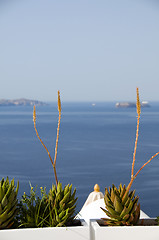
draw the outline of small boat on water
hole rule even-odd
[[[136,107],[136,103],[132,102],[118,102],[114,105],[118,108],[132,108]],[[149,103],[147,102],[149,101],[142,101],[141,103],[141,107],[150,107]]]

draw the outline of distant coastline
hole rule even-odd
[[[15,99],[11,100],[5,99],[0,99],[0,106],[32,106],[34,105],[39,106],[43,106],[47,105],[46,103],[41,101],[35,100],[31,100],[23,98],[19,99]]]

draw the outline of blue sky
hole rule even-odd
[[[61,91],[63,101],[106,101],[135,100],[136,92],[136,86],[139,87],[142,100],[159,101],[159,1],[153,0],[88,0],[0,0],[0,94],[0,98],[18,98],[22,97],[47,101],[55,101],[57,98],[57,89]]]

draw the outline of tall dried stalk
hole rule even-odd
[[[43,142],[38,133],[36,126],[36,109],[34,105],[33,116],[34,128],[37,136],[43,146],[47,152],[49,157],[54,170],[55,179],[56,183],[56,187],[58,184],[58,180],[57,176],[56,167],[57,151],[58,147],[59,135],[60,124],[61,118],[61,104],[60,95],[60,91],[58,91],[58,110],[59,114],[58,121],[57,133],[56,142],[55,150],[54,161],[53,161],[51,156],[46,146]]]
[[[61,118],[61,104],[60,97],[60,93],[58,90],[58,110],[59,114],[58,123],[57,131],[56,144],[55,149],[54,162],[55,167],[56,166],[57,152],[58,147],[59,133]]]
[[[138,139],[139,133],[139,122],[140,118],[141,108],[139,97],[139,92],[138,88],[136,89],[137,93],[137,99],[136,103],[137,115],[137,122],[136,137],[134,150],[133,157],[133,161],[132,165],[131,178],[133,178],[134,172],[134,167],[136,154],[137,146]]]
[[[150,162],[151,162],[152,159],[158,155],[159,155],[159,152],[158,152],[154,155],[139,169],[135,175],[134,174],[134,168],[136,157],[137,144],[138,140],[139,132],[139,122],[140,118],[141,108],[139,97],[139,90],[140,89],[136,88],[137,96],[136,106],[137,110],[137,122],[136,137],[134,150],[133,157],[132,167],[131,174],[131,179],[128,185],[125,193],[123,197],[124,198],[130,189],[133,183],[133,182],[142,169]]]

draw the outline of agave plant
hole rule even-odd
[[[77,198],[75,198],[76,189],[75,188],[72,194],[72,185],[66,185],[63,190],[62,187],[62,185],[59,181],[57,187],[54,185],[52,185],[52,189],[50,189],[50,191],[48,195],[49,209],[49,222],[50,226],[55,227],[55,226],[59,227],[69,225],[72,221],[73,220],[76,206],[75,204],[77,200]]]
[[[105,194],[104,198],[106,209],[101,208],[106,214],[109,218],[105,218],[103,219],[105,224],[108,225],[136,225],[139,219],[140,215],[140,204],[138,204],[139,197],[135,195],[135,191],[130,191],[131,185],[132,187],[133,182],[141,170],[155,157],[159,154],[159,152],[158,152],[154,155],[138,170],[136,174],[134,174],[134,168],[136,153],[139,131],[139,123],[141,110],[139,96],[139,91],[137,87],[137,99],[136,103],[137,113],[137,121],[136,138],[133,156],[132,168],[131,173],[131,178],[129,183],[127,187],[125,187],[125,185],[120,184],[119,188],[118,189],[113,185],[112,184],[112,188],[105,188]]]
[[[40,193],[41,191],[41,198],[37,193],[37,189],[35,189],[35,191],[31,185],[30,195],[24,194],[20,203],[19,226],[20,227],[37,227],[35,228],[44,227],[56,227],[69,225],[73,219],[76,205],[75,204],[77,199],[75,197],[76,190],[75,188],[72,194],[72,185],[69,185],[69,184],[62,189],[62,185],[59,181],[57,186],[52,184],[52,189],[50,189],[49,194],[46,194],[46,188],[41,188]]]
[[[121,225],[136,225],[138,221],[140,214],[140,204],[138,204],[139,197],[138,196],[134,197],[135,193],[135,190],[128,193],[124,196],[126,189],[125,185],[120,184],[119,188],[118,189],[113,185],[112,184],[112,188],[109,188],[109,192],[107,188],[105,190],[105,194],[104,198],[106,207],[107,210],[103,209],[103,210],[110,219],[104,219],[105,224],[108,225],[114,226]]]
[[[9,184],[9,178],[7,177],[5,181],[3,177],[1,181],[0,182],[0,229],[4,229],[9,228],[14,224],[16,215],[17,215],[18,210],[17,205],[18,202],[17,197],[19,186],[19,181],[17,184],[17,188],[14,183],[14,179],[13,178]]]
[[[76,189],[75,188],[72,194],[72,185],[67,184],[64,188],[63,190],[62,185],[59,181],[58,181],[56,168],[57,152],[59,136],[59,132],[61,119],[61,106],[60,93],[58,90],[58,110],[59,114],[57,131],[56,144],[55,148],[54,161],[52,158],[46,146],[40,137],[37,130],[36,125],[36,110],[34,105],[33,116],[34,128],[37,136],[43,146],[47,152],[53,167],[56,185],[52,185],[52,189],[50,189],[49,194],[48,194],[46,203],[48,204],[45,213],[45,222],[46,226],[61,226],[68,225],[73,219],[76,205],[75,204],[77,200],[77,198],[75,198]],[[49,208],[49,213],[48,211]]]

